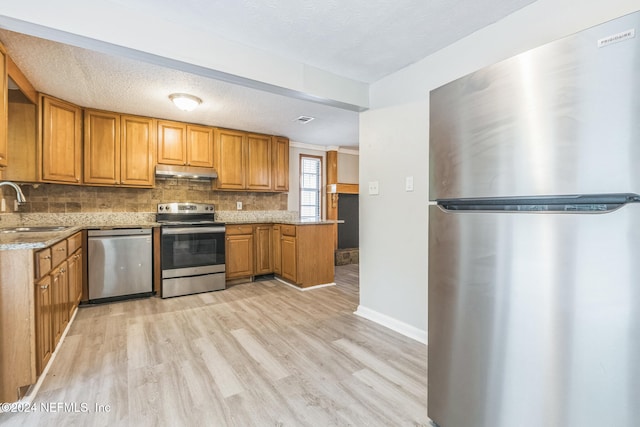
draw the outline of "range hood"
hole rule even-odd
[[[155,173],[157,178],[175,178],[194,179],[209,180],[217,178],[217,171],[213,168],[189,166],[165,165],[159,163],[156,167]]]

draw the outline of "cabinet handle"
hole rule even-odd
[[[43,259],[47,260],[45,259],[51,259],[51,256],[49,255],[45,255],[47,256],[42,256],[42,260]]]
[[[66,249],[61,247],[62,248],[57,248],[58,251],[66,251]]]
[[[76,182],[80,182],[80,178],[77,177],[75,178]]]
[[[60,271],[60,273],[65,273],[66,271],[65,267],[64,269],[63,267]]]
[[[48,289],[49,285],[42,285],[41,284],[40,289],[44,290]]]

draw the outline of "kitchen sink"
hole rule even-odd
[[[10,227],[0,228],[0,234],[14,233],[37,232],[52,232],[63,231],[69,228],[69,226],[28,226],[24,227]]]

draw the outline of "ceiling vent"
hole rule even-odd
[[[306,116],[299,116],[295,121],[299,122],[300,123],[305,124],[315,119],[314,117]]]

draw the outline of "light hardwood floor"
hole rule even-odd
[[[273,280],[267,280],[233,286],[224,291],[167,299],[152,298],[81,308],[36,398],[35,404],[39,410],[43,403],[53,404],[59,411],[18,414],[0,414],[0,424],[30,426],[328,426],[429,426],[426,410],[426,346],[353,314],[358,304],[358,265],[336,267],[336,286],[301,292]],[[96,405],[110,405],[109,411],[96,412]]]

